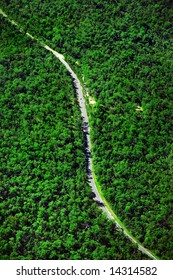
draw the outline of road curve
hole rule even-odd
[[[79,80],[77,76],[66,61],[63,55],[50,48],[48,45],[45,45],[36,38],[29,33],[24,33],[33,40],[38,41],[42,47],[51,52],[61,61],[69,72],[73,80],[74,85],[76,89],[77,94],[83,122],[83,131],[85,136],[86,142],[86,151],[88,175],[89,182],[93,192],[95,195],[94,199],[101,208],[106,214],[108,218],[109,219],[114,221],[116,225],[117,229],[121,230],[128,239],[132,242],[138,246],[138,250],[139,250],[150,257],[152,259],[157,260],[158,258],[153,255],[149,250],[145,248],[129,234],[129,232],[121,225],[119,223],[116,219],[111,213],[110,211],[103,201],[102,197],[99,193],[94,180],[93,173],[92,163],[91,152],[90,129],[88,119],[83,92],[83,90]],[[7,15],[0,9],[0,13],[3,17],[7,18],[10,23],[18,28],[20,32],[24,32],[18,24],[14,21],[9,19]]]

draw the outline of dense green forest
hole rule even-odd
[[[62,64],[49,52],[40,47],[38,43],[30,40],[3,18],[1,24],[1,80],[1,156],[0,175],[1,179],[0,188],[0,259],[147,259],[122,233],[116,230],[115,224],[107,220],[93,200],[90,187],[87,181],[86,162],[82,124],[75,91],[71,78]]]
[[[172,168],[173,164],[172,123],[173,116],[172,59],[172,24],[173,8],[170,0],[146,1],[110,0],[106,1],[92,0],[60,0],[51,2],[47,0],[43,2],[38,0],[29,1],[0,1],[2,9],[28,31],[47,43],[53,48],[66,56],[78,73],[83,74],[90,94],[96,101],[95,105],[88,105],[88,109],[90,120],[92,143],[92,153],[96,177],[104,195],[111,205],[114,211],[137,239],[163,259],[173,259],[173,253],[171,249],[173,245],[173,189]],[[79,165],[81,180],[86,183],[86,176],[83,168]],[[82,139],[82,134],[74,136],[75,141]],[[66,81],[64,91],[70,86],[70,80]],[[76,118],[80,114],[76,107]],[[81,147],[80,154],[83,146],[81,141]]]

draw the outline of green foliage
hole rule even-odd
[[[173,243],[172,190],[172,110],[173,106],[172,93],[172,5],[170,0],[164,1],[128,1],[101,1],[95,0],[53,1],[50,6],[50,1],[42,2],[35,0],[29,3],[17,1],[2,1],[2,7],[28,31],[40,38],[61,53],[78,60],[80,67],[75,65],[77,71],[83,71],[89,92],[96,100],[94,107],[88,105],[90,119],[92,142],[92,153],[96,176],[105,196],[116,213],[130,230],[144,245],[152,250],[163,259],[172,259],[172,253],[170,249]],[[9,82],[8,87],[21,85],[17,68],[13,85]],[[14,104],[12,103],[8,109],[12,120]],[[32,113],[33,109],[26,116],[25,127],[29,127],[27,121]],[[97,250],[102,257],[105,253],[104,246]],[[95,241],[90,243],[90,251],[94,248]],[[80,141],[78,137],[76,133],[73,141]],[[15,173],[19,172],[19,167],[15,164]],[[35,151],[39,142],[35,140],[34,147]],[[69,140],[63,140],[63,134],[60,140],[67,144]],[[74,145],[68,147],[67,156]],[[69,86],[69,80],[65,85],[64,90]],[[82,155],[82,142],[79,155]],[[6,66],[10,65],[7,59]],[[60,164],[59,171],[63,170]],[[71,243],[75,246],[72,238]],[[17,49],[16,42],[13,43]],[[80,159],[77,163],[79,167]]]
[[[84,138],[82,130],[82,124],[74,87],[71,78],[61,63],[50,53],[42,48],[36,43],[27,38],[24,34],[19,33],[17,29],[4,19],[1,23],[2,28],[1,33],[2,40],[1,45],[2,52],[1,63],[2,92],[1,97],[1,132],[0,197],[0,259],[7,259],[129,259],[138,259],[145,258],[130,241],[126,239],[122,233],[117,231],[115,225],[107,220],[91,198],[91,190],[88,182],[86,170],[86,160],[84,146]]]

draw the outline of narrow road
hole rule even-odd
[[[47,50],[53,53],[64,65],[69,72],[73,80],[76,90],[79,104],[83,121],[83,130],[86,140],[86,154],[88,166],[88,177],[90,185],[95,195],[94,199],[101,208],[106,214],[109,220],[114,220],[115,223],[117,228],[123,232],[125,236],[129,239],[135,244],[137,245],[139,250],[147,255],[152,259],[157,260],[158,258],[153,255],[149,250],[145,248],[137,241],[135,239],[125,228],[125,227],[116,220],[116,215],[113,216],[108,208],[103,201],[102,197],[99,193],[94,180],[93,173],[92,165],[91,152],[90,130],[88,119],[83,92],[83,90],[79,80],[69,65],[65,60],[64,56],[61,54],[52,49],[48,46],[41,43],[39,44]],[[14,21],[9,19],[7,15],[0,9],[0,14],[7,18],[10,23],[14,25],[18,28],[20,32],[24,32],[23,31],[18,24]],[[39,42],[37,38],[33,37],[29,32],[25,34],[33,40],[35,40]]]

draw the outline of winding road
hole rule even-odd
[[[122,223],[120,224],[116,218],[116,216],[113,212],[109,210],[110,208],[109,204],[108,204],[105,199],[104,202],[96,186],[95,181],[93,175],[92,161],[91,154],[90,128],[89,126],[88,117],[86,109],[83,91],[82,87],[78,78],[69,65],[65,60],[64,56],[61,54],[52,49],[48,46],[44,44],[27,32],[26,35],[31,38],[31,39],[39,42],[42,47],[51,52],[61,61],[69,72],[73,80],[73,82],[75,86],[77,94],[83,122],[83,130],[86,140],[86,154],[88,166],[87,165],[88,172],[88,176],[89,182],[93,192],[95,195],[94,199],[101,208],[106,214],[108,218],[109,219],[114,221],[116,225],[117,229],[121,230],[125,236],[138,246],[138,250],[139,250],[150,257],[150,258],[155,260],[159,259],[147,249],[142,246],[128,231]],[[9,19],[7,15],[0,9],[0,13],[3,17],[7,18],[10,23],[14,25],[18,28],[20,32],[24,33],[24,32],[20,26],[14,21]]]

